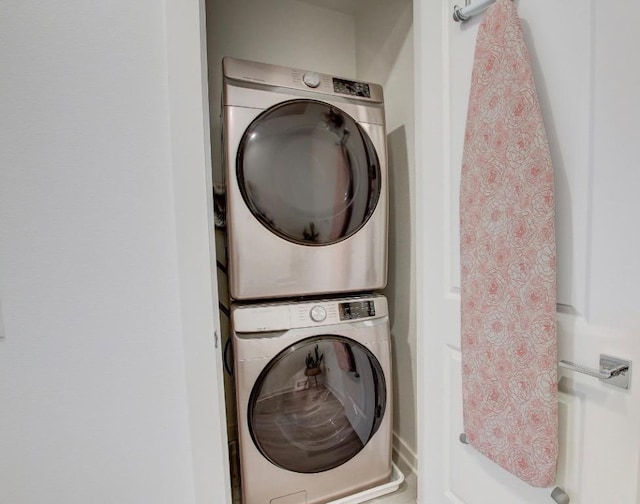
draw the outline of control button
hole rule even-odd
[[[321,322],[325,320],[327,316],[327,312],[326,312],[325,308],[319,305],[315,305],[310,311],[310,316],[313,321],[317,322]]]
[[[312,88],[316,88],[319,86],[321,82],[320,75],[316,73],[305,73],[303,76],[303,81],[307,86]]]

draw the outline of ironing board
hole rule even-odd
[[[553,179],[551,159],[527,50],[515,4],[510,0],[498,0],[485,12],[477,37],[463,156],[460,199],[461,267],[461,332],[464,429],[468,442],[477,450],[530,485],[546,488],[555,480],[558,446],[555,229]]]

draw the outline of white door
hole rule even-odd
[[[614,3],[591,0],[522,0],[518,6],[529,48],[553,158],[555,173],[557,218],[558,312],[559,357],[597,369],[600,353],[614,355],[640,365],[640,303],[636,288],[640,283],[640,149],[640,128],[636,119],[640,106],[640,70],[634,50],[640,42],[640,3],[627,0]],[[418,287],[420,432],[420,469],[419,502],[426,504],[452,503],[477,504],[552,504],[551,489],[533,489],[458,440],[462,432],[459,303],[458,190],[466,113],[475,39],[481,15],[461,26],[451,20],[455,0],[415,1],[416,8],[417,194]],[[560,370],[560,452],[556,485],[566,490],[573,504],[639,504],[640,498],[640,381],[632,375],[630,391],[614,388],[588,376]]]

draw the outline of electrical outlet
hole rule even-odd
[[[306,380],[296,381],[295,388],[296,390],[300,390],[305,388],[307,384],[307,382]]]

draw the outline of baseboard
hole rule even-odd
[[[417,470],[418,460],[417,456],[404,440],[401,439],[394,431],[393,436],[393,457],[404,472],[405,469],[409,469],[412,473],[417,474]]]

